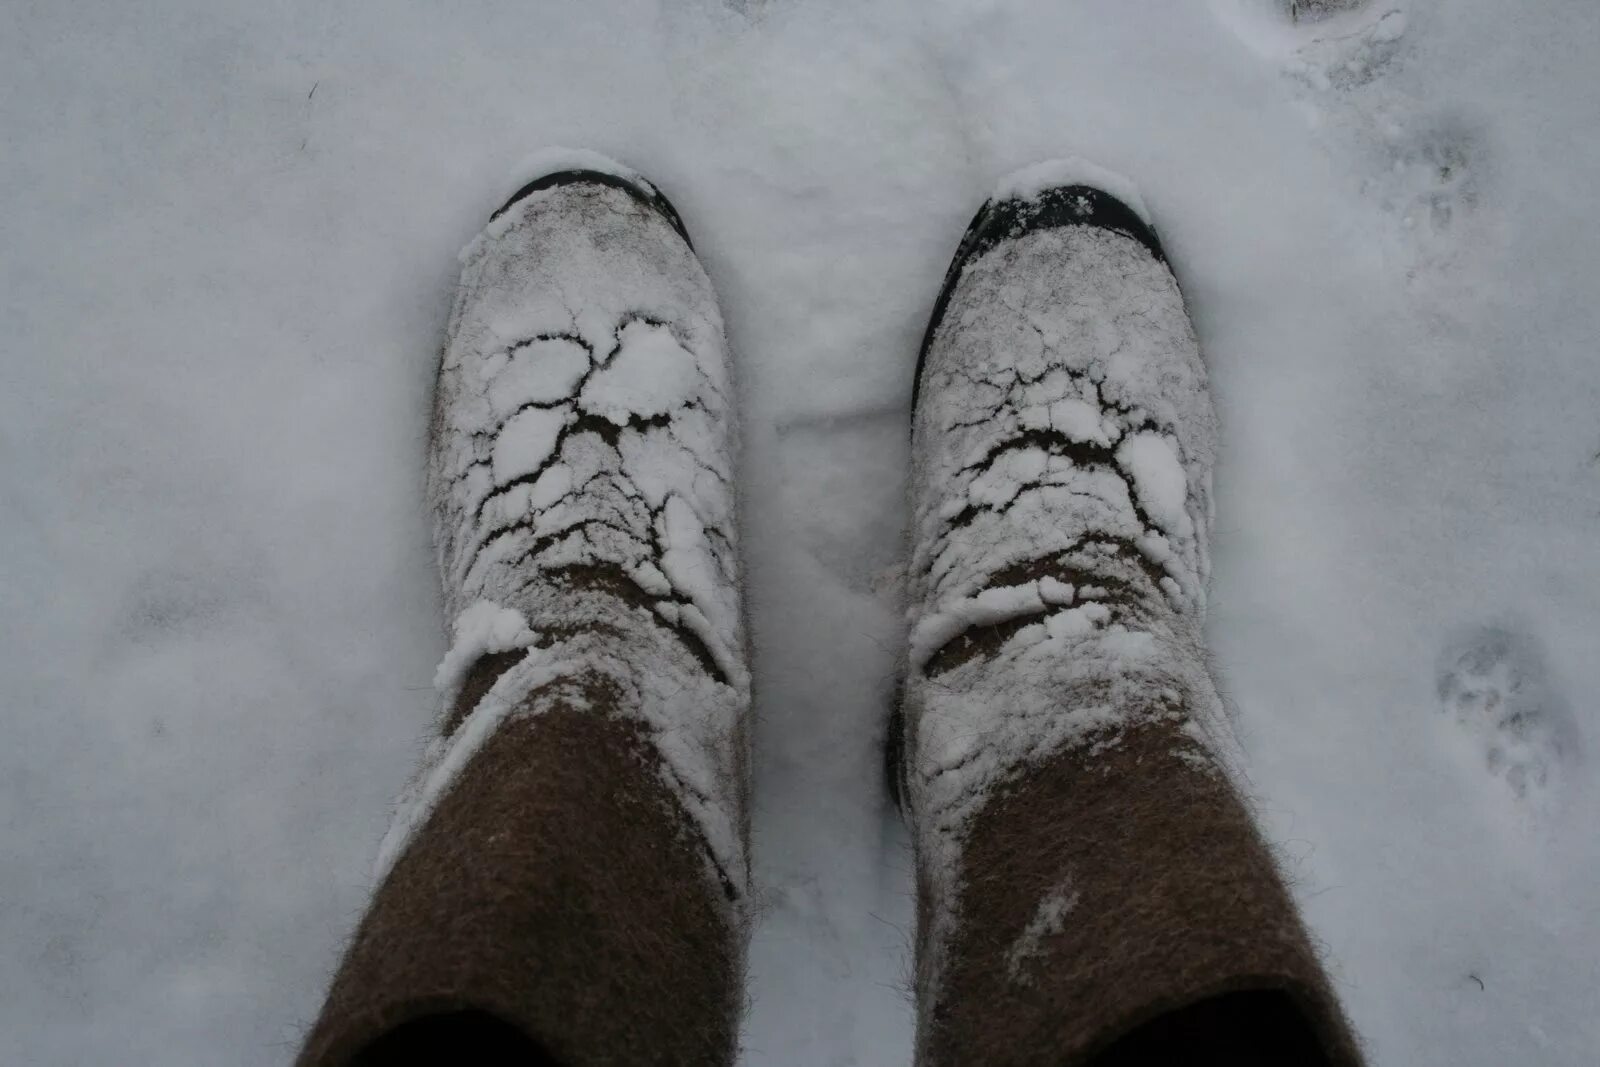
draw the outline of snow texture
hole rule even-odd
[[[1173,274],[1142,243],[1120,233],[1088,226],[1061,226],[1007,239],[965,265],[928,349],[912,444],[909,674],[906,687],[909,792],[934,919],[930,946],[934,969],[960,894],[957,868],[965,825],[995,787],[1038,760],[1072,749],[1115,743],[1120,728],[1157,719],[1195,725],[1221,759],[1230,756],[1228,726],[1201,652],[1216,429],[1204,365]]]
[[[1206,642],[1236,715],[1252,796],[1377,1067],[1590,1067],[1600,1046],[1600,8],[1590,0],[1387,0],[1293,23],[1282,0],[149,0],[5,5],[0,15],[0,1063],[281,1065],[291,1057],[372,887],[373,854],[437,726],[434,677],[464,603],[443,607],[421,474],[458,252],[528,175],[516,161],[545,145],[588,145],[649,176],[680,211],[715,282],[739,379],[746,445],[738,473],[755,694],[749,1067],[909,1061],[913,1015],[904,991],[913,909],[908,840],[881,786],[883,728],[907,645],[902,556],[916,346],[961,230],[1004,174],[1072,152],[1135,178],[1182,283],[1210,374],[1221,432]],[[1564,750],[1544,796],[1516,797],[1438,683],[1462,637],[1487,626],[1538,652],[1539,706],[1565,710],[1582,745]],[[551,395],[503,374],[493,417],[565,395],[589,354],[557,343],[547,350]],[[1063,433],[1092,436],[1087,405],[1053,414]],[[579,470],[550,468],[539,499],[559,499]]]
[[[1071,880],[1067,879],[1043,897],[1030,920],[1006,954],[1006,962],[1009,976],[1016,982],[1028,985],[1032,980],[1028,972],[1029,966],[1044,955],[1043,939],[1062,933],[1066,928],[1067,917],[1081,899],[1081,895],[1072,887]]]
[[[1501,779],[1514,798],[1533,816],[1549,816],[1548,806],[1561,800],[1561,775],[1579,758],[1576,726],[1562,694],[1551,686],[1538,644],[1519,628],[1495,625],[1468,628],[1442,649],[1437,670],[1437,691],[1443,715],[1482,761],[1479,770]]]
[[[454,640],[435,673],[434,684],[447,707],[452,703],[466,674],[477,660],[487,654],[511,651],[531,646],[537,639],[521,612],[511,608],[506,608],[487,600],[479,600],[462,610],[453,623]]]
[[[692,251],[664,217],[625,189],[579,181],[538,190],[520,199],[467,248],[439,376],[429,485],[446,607],[457,636],[438,672],[447,708],[464,670],[483,653],[527,648],[527,656],[501,676],[456,733],[434,744],[383,848],[380,869],[393,859],[472,753],[509,714],[535,714],[588,678],[605,680],[620,694],[618,712],[650,725],[664,762],[660,772],[705,836],[718,881],[742,895],[748,881],[743,805],[750,682],[742,623],[732,473],[734,432],[728,352],[714,290]],[[626,169],[586,155],[578,161],[611,174]]]
[[[1030,199],[1049,189],[1073,185],[1084,185],[1108,193],[1132,209],[1138,217],[1148,225],[1152,224],[1152,219],[1136,184],[1126,176],[1105,167],[1077,157],[1066,157],[1033,164],[1009,173],[997,183],[990,197],[997,201],[1012,199]]]

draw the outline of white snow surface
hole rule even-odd
[[[442,602],[423,478],[433,381],[461,267],[454,253],[483,228],[518,160],[548,145],[586,145],[650,176],[681,211],[722,303],[746,437],[737,479],[755,683],[753,872],[757,905],[744,1059],[750,1065],[907,1063],[910,844],[881,787],[879,744],[908,634],[903,576],[911,373],[926,318],[962,229],[1002,175],[1070,152],[1136,180],[1182,284],[1219,412],[1206,644],[1237,726],[1249,788],[1376,1065],[1589,1065],[1600,1042],[1600,792],[1595,782],[1600,615],[1600,309],[1598,9],[1586,0],[1401,0],[1294,26],[1277,0],[1063,4],[1037,0],[601,0],[455,5],[155,0],[145,4],[8,5],[0,19],[0,374],[0,567],[7,744],[0,746],[0,1063],[282,1064],[290,1059],[372,887],[373,857],[437,724],[433,677],[463,603]],[[697,568],[673,532],[674,563],[639,579],[665,592]],[[584,472],[556,464],[527,498],[560,499]],[[1110,433],[1065,404],[1050,423],[1073,437]],[[489,416],[536,399],[506,377]],[[585,374],[571,345],[545,354]]]

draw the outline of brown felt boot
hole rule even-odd
[[[468,248],[439,380],[429,477],[445,599],[455,638],[437,677],[445,701],[440,732],[383,848],[380,884],[298,1061],[307,1067],[401,1063],[729,1064],[735,1059],[746,921],[746,717],[749,689],[738,581],[731,465],[734,446],[728,356],[714,294],[673,209],[645,179],[600,156],[573,154],[550,158]]]
[[[915,827],[919,875],[917,1062],[923,1066],[1190,1063],[1356,1065],[1359,1052],[1281,878],[1230,776],[1230,730],[1201,649],[1215,428],[1204,369],[1179,290],[1135,194],[1120,179],[1076,164],[1050,164],[1014,175],[978,215],[952,264],[924,341],[914,412],[910,660],[899,745],[900,792]]]

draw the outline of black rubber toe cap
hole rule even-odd
[[[527,183],[508,199],[491,217],[491,221],[501,216],[521,200],[538,191],[565,185],[580,184],[598,184],[623,190],[664,217],[692,249],[693,245],[681,218],[671,203],[654,185],[647,182],[640,184],[607,172],[585,169],[570,169],[547,174]]]
[[[1091,226],[1122,234],[1144,245],[1160,263],[1167,259],[1154,231],[1132,208],[1107,192],[1085,185],[1067,185],[1048,189],[1032,197],[987,201],[970,224],[951,263],[924,334],[916,368],[912,400],[913,412],[917,404],[926,355],[964,268],[1005,240],[1014,240],[1034,231],[1066,226]]]

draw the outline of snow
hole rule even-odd
[[[588,145],[650,176],[679,208],[722,300],[747,441],[738,475],[756,694],[753,861],[761,919],[753,937],[747,1064],[906,1063],[909,842],[882,791],[878,744],[908,638],[902,579],[911,369],[928,312],[961,231],[1004,174],[1071,152],[1137,181],[1192,312],[1220,413],[1207,641],[1241,740],[1251,792],[1377,1065],[1586,1065],[1600,1042],[1600,790],[1596,789],[1600,364],[1595,361],[1600,89],[1592,75],[1600,12],[1582,0],[1392,2],[1292,25],[1277,0],[1128,0],[1097,16],[1043,0],[831,0],[336,5],[165,0],[143,5],[11,5],[0,37],[0,337],[0,599],[12,624],[2,656],[10,733],[1,751],[0,1062],[278,1065],[288,1060],[372,886],[372,861],[440,711],[431,676],[450,644],[422,487],[434,373],[465,245],[531,169],[515,162],[543,145]],[[1514,701],[1577,742],[1498,734],[1458,699],[1518,680]],[[510,339],[570,333],[609,353],[613,322],[578,322],[558,300],[495,324]],[[1552,765],[1546,790],[1515,792],[1507,766]],[[575,481],[594,471],[599,452],[562,461]],[[503,419],[509,396],[484,398],[482,419]]]
[[[1176,449],[1170,438],[1159,434],[1140,433],[1129,435],[1117,449],[1117,461],[1131,476],[1136,494],[1145,511],[1159,524],[1180,538],[1193,536],[1193,522],[1184,509],[1187,492],[1187,477]]]
[[[523,613],[513,608],[503,607],[489,600],[477,600],[463,610],[453,623],[454,640],[435,673],[434,686],[439,690],[443,703],[448,704],[473,663],[486,654],[526,647],[534,643],[534,636]]]
[[[1404,35],[1408,25],[1406,17],[1402,12],[1395,10],[1385,14],[1373,25],[1372,34],[1372,40],[1381,43],[1389,43],[1397,41]]]
[[[1069,185],[1085,185],[1110,194],[1132,209],[1140,219],[1148,225],[1152,224],[1152,218],[1136,184],[1123,174],[1077,157],[1067,157],[1044,161],[1021,168],[1002,178],[995,187],[992,198],[997,201],[1032,198],[1049,189]]]
[[[662,398],[681,397],[700,373],[693,354],[682,347],[668,330],[641,322],[627,324],[619,333],[619,349],[585,385],[579,399],[580,406],[586,411],[600,415],[618,425],[623,425],[634,415],[646,417],[666,413]]]
[[[1006,954],[1008,972],[1013,981],[1027,984],[1031,981],[1026,968],[1043,955],[1042,942],[1044,938],[1062,933],[1068,915],[1080,901],[1081,895],[1073,889],[1069,878],[1048,893],[1041,899],[1033,916]]]
[[[1074,441],[1109,444],[1110,440],[1097,406],[1079,398],[1063,398],[1048,406],[1048,417],[1042,425],[1058,430]],[[1039,425],[1036,419],[1029,417],[1035,409],[1026,409],[1023,414],[1029,429]]]
[[[487,395],[494,415],[502,420],[526,405],[555,402],[566,399],[590,367],[590,356],[581,346],[569,340],[551,339],[518,346],[509,353],[505,366],[494,366],[488,378]]]
[[[960,598],[944,606],[943,611],[915,621],[910,640],[908,665],[913,669],[920,668],[937,651],[964,631],[981,626],[990,626],[1024,616],[1044,613],[1049,606],[1071,605],[1075,595],[1074,587],[1049,576],[1024,585],[985,588],[974,596]]]
[[[495,440],[491,463],[493,476],[497,484],[504,484],[539,470],[551,455],[561,431],[568,423],[569,411],[563,408],[549,410],[534,408],[521,411],[506,421]]]
[[[563,171],[576,170],[592,171],[617,177],[646,188],[652,187],[646,176],[602,153],[586,148],[551,146],[530,152],[514,166],[503,186],[505,193],[503,199],[508,199],[527,185],[540,178]]]

